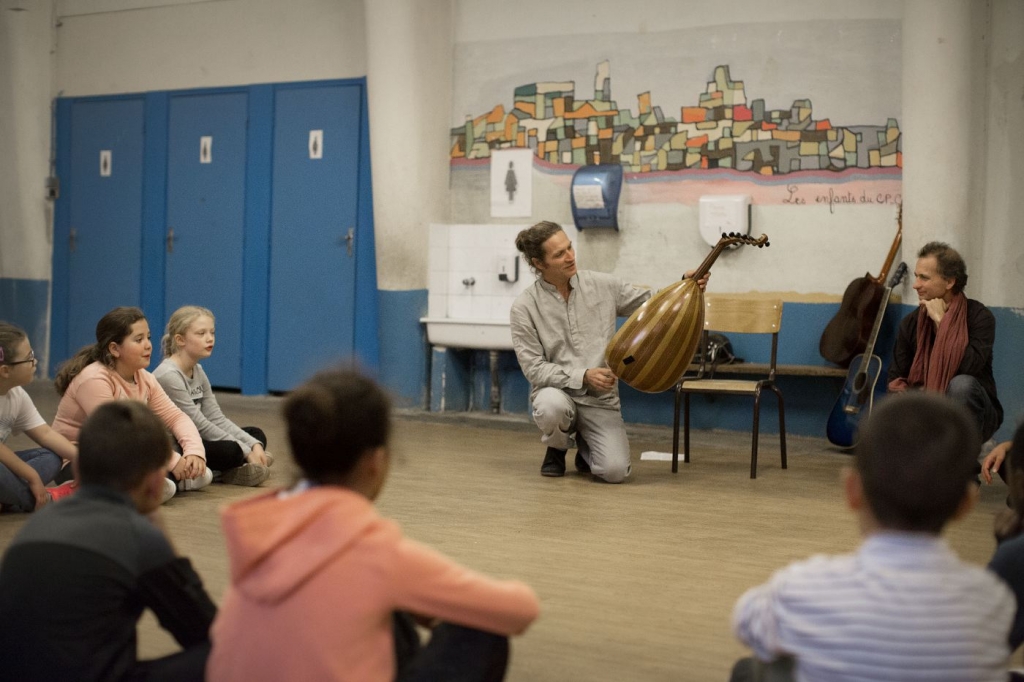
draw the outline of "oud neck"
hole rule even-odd
[[[696,280],[700,280],[708,273],[720,254],[724,251],[728,244],[724,242],[720,241],[713,249],[693,273],[692,279]]]

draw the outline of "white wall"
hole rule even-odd
[[[50,271],[52,204],[45,197],[45,180],[48,176],[51,128],[51,80],[53,73],[51,51],[53,42],[51,4],[41,0],[0,0],[0,161],[0,278],[48,279]],[[42,347],[43,339],[36,341]]]
[[[753,0],[720,0],[713,2],[698,0],[651,0],[634,5],[608,0],[522,0],[511,4],[502,0],[457,0],[455,38],[457,43],[533,37],[619,33],[643,34],[676,29],[742,23],[753,23],[794,20],[803,16],[808,18],[842,20],[886,17],[898,19],[902,16],[901,2],[885,0],[775,0],[770,3]]]
[[[986,161],[983,171],[983,209],[978,217],[984,241],[973,250],[980,257],[983,268],[972,268],[969,286],[975,296],[994,305],[1024,309],[1024,170],[1024,135],[1021,128],[1024,123],[1024,3],[1017,0],[995,0],[992,9],[986,80],[987,86],[987,130]]]
[[[62,97],[260,83],[358,77],[366,75],[363,1],[357,0],[219,0],[170,5],[164,0],[131,0],[127,2],[84,2],[85,10],[97,13],[79,14],[79,1],[62,2],[64,12],[57,33],[57,89]],[[139,8],[103,12],[103,7],[127,5]]]
[[[385,290],[426,289],[428,280],[427,255],[429,224],[448,221],[450,216],[448,182],[448,119],[451,107],[452,73],[452,0],[373,0],[367,5],[368,83],[378,287]]]

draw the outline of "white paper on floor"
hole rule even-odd
[[[645,451],[641,453],[640,459],[643,461],[672,461],[672,452]],[[679,454],[680,460],[684,456],[681,451]]]

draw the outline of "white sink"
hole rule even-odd
[[[423,317],[419,321],[426,325],[428,341],[433,345],[457,348],[493,350],[512,350],[512,342],[509,322],[499,320],[462,319]]]

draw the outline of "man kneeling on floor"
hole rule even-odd
[[[745,593],[734,608],[733,625],[736,636],[753,649],[757,659],[743,659],[735,666],[731,680],[919,680],[961,682],[1007,680],[1008,638],[1016,603],[1008,587],[990,572],[960,561],[940,536],[947,523],[968,513],[975,501],[974,467],[981,440],[976,425],[964,408],[939,395],[917,392],[886,399],[864,424],[856,451],[855,468],[845,473],[845,501],[856,515],[864,541],[854,554],[832,557],[818,556],[778,571],[770,581]]]
[[[163,423],[141,402],[117,401],[101,405],[82,426],[79,444],[79,492],[36,513],[11,543],[0,568],[0,680],[79,680],[84,681],[201,680],[209,650],[208,634],[216,609],[187,558],[178,557],[160,526],[159,511],[171,448]],[[149,607],[185,650],[157,660],[138,661],[136,626],[144,608]]]

